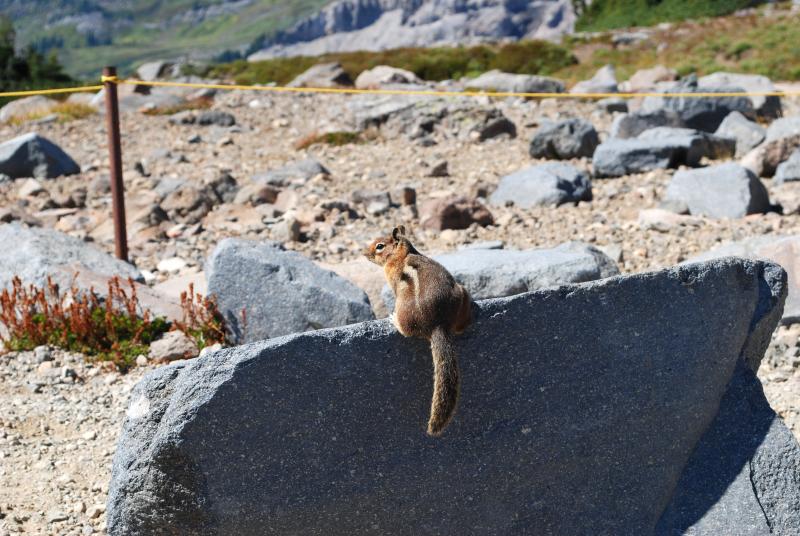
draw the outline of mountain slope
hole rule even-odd
[[[268,35],[290,26],[303,17],[307,16],[325,4],[327,0],[140,0],[133,2],[125,0],[0,0],[0,12],[13,20],[17,29],[18,47],[32,44],[42,51],[55,51],[71,75],[91,78],[98,74],[103,65],[114,64],[126,71],[147,60],[158,58],[211,58],[227,50],[243,51],[262,34]]]
[[[408,47],[421,47],[462,45],[490,41],[538,38],[556,38],[573,30],[575,18],[571,0],[476,0],[468,2],[459,0],[338,0],[264,42],[263,49],[248,58],[253,61],[279,56],[317,55],[334,52],[371,51]]]

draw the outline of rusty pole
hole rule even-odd
[[[110,172],[110,177],[112,200],[112,212],[114,227],[116,256],[121,260],[128,261],[128,251],[126,225],[124,191],[120,135],[118,99],[116,79],[116,67],[103,67],[103,80],[105,96]]]

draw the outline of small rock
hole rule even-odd
[[[104,513],[106,508],[104,504],[95,504],[88,508],[87,513],[87,517],[90,519],[95,519],[99,517]]]
[[[506,176],[502,178],[497,188],[491,195],[489,199],[491,204],[497,206],[504,206],[508,204],[513,204],[522,208],[529,208],[535,206],[558,206],[567,202],[591,201],[592,197],[591,181],[585,173],[568,164],[556,162],[549,162],[541,165],[529,167]]]
[[[725,118],[715,133],[716,135],[727,138],[732,138],[736,140],[736,156],[739,157],[743,156],[764,141],[766,134],[766,130],[759,124],[749,120],[738,111],[734,111]]]
[[[444,198],[431,200],[422,205],[420,212],[421,225],[425,228],[440,231],[446,229],[465,229],[474,223],[483,226],[491,225],[494,221],[492,214],[483,204],[476,200],[456,195],[452,195]]]
[[[53,511],[55,512],[50,512],[47,516],[48,523],[53,523],[65,521],[69,519],[69,515],[63,512],[57,511]]]
[[[176,330],[165,333],[162,338],[155,341],[150,345],[149,359],[158,362],[171,361],[179,359],[188,359],[196,357],[199,351],[194,340],[181,331]]]
[[[295,217],[289,216],[285,216],[278,222],[272,226],[272,237],[277,241],[285,243],[288,242],[295,242],[300,240],[301,232],[301,226],[299,221]]]
[[[236,119],[232,114],[217,110],[208,110],[199,114],[197,118],[197,123],[202,126],[215,125],[225,127],[236,125]]]
[[[397,205],[415,205],[417,196],[414,188],[406,186],[401,186],[392,190],[390,197],[392,202]]]
[[[148,364],[148,360],[146,356],[140,354],[140,355],[137,356],[136,361],[136,365],[139,366],[145,366]]]
[[[44,192],[46,192],[42,185],[39,181],[33,178],[28,179],[24,180],[18,190],[18,198],[22,199],[32,197]]]
[[[173,257],[161,260],[157,265],[157,270],[160,272],[177,272],[186,267],[187,264],[185,260],[177,257]]]
[[[800,149],[798,149],[786,160],[778,165],[774,178],[774,184],[781,184],[785,182],[791,182],[800,181]]]
[[[449,176],[448,163],[445,159],[432,165],[428,173],[428,176],[433,177],[445,177]]]

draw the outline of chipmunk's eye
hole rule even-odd
[[[385,246],[383,243],[380,243],[376,245],[375,249],[378,253],[379,252],[383,250]]]

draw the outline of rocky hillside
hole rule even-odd
[[[0,13],[10,18],[17,29],[18,46],[33,45],[42,52],[56,51],[70,75],[79,76],[95,76],[103,65],[114,64],[125,69],[152,58],[213,58],[229,50],[243,51],[262,34],[269,34],[287,27],[326,3],[326,0],[308,0],[285,2],[278,0],[153,0],[134,2],[118,0],[0,0]]]
[[[487,41],[528,38],[555,38],[573,31],[576,15],[569,0],[506,1],[500,0],[484,0],[470,3],[452,0],[340,0],[329,5],[264,43],[264,49],[250,56],[251,61],[281,56],[316,55],[333,52],[463,44]]]

